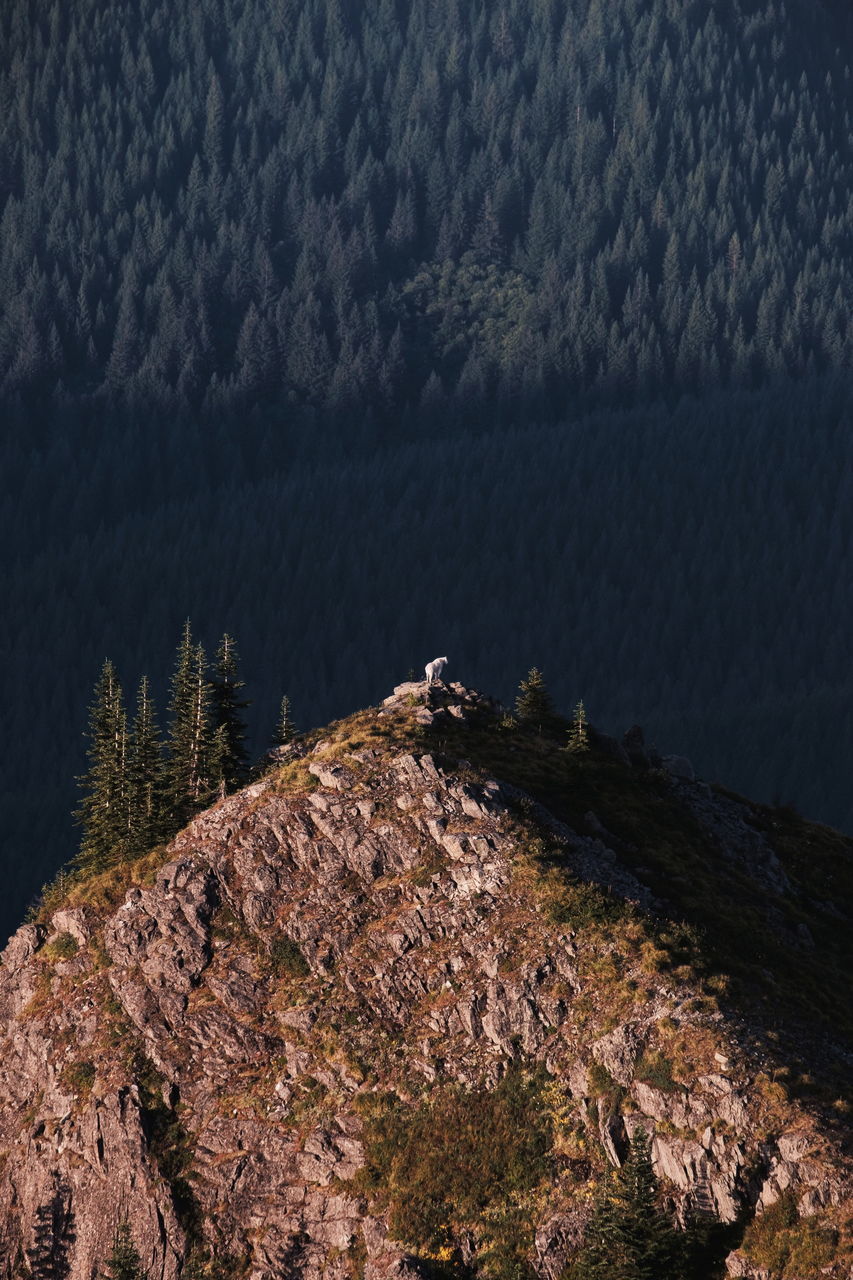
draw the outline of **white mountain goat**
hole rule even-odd
[[[426,665],[425,670],[427,681],[429,685],[440,681],[442,672],[448,661],[447,656],[436,659]]]

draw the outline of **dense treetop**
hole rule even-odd
[[[0,92],[0,297],[0,388],[32,409],[48,400],[148,403],[210,416],[267,403],[281,429],[304,407],[373,415],[396,428],[402,410],[451,392],[463,419],[484,400],[563,418],[583,393],[600,399],[848,366],[853,346],[848,324],[853,248],[850,134],[851,86],[842,9],[747,0],[718,4],[636,0],[492,0],[476,3],[314,0],[201,0],[193,4],[92,0],[51,9],[17,0],[0,17],[4,56]]]

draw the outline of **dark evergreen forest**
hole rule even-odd
[[[853,691],[845,643],[852,619],[853,444],[851,440],[853,223],[851,130],[853,22],[845,3],[755,0],[199,0],[83,0],[72,6],[8,0],[0,19],[0,444],[5,758],[1,787],[9,927],[77,840],[70,820],[90,690],[107,653],[128,689],[148,671],[160,704],[183,619],[190,614],[209,647],[226,628],[241,643],[255,749],[265,747],[285,690],[303,726],[375,699],[437,652],[450,655],[449,674],[506,696],[535,662],[565,708],[582,696],[595,722],[614,730],[638,718],[665,749],[686,751],[705,774],[853,829],[850,756]]]

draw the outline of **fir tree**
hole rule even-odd
[[[168,817],[172,829],[180,828],[210,797],[209,770],[212,752],[211,699],[210,686],[207,676],[207,661],[203,647],[194,643],[189,619],[185,625],[178,651],[170,705],[169,753],[165,776]]]
[[[583,701],[581,699],[577,704],[574,711],[567,745],[569,750],[578,752],[587,750],[589,745],[589,728],[587,715]]]
[[[289,697],[285,694],[282,698],[279,717],[274,731],[273,742],[275,746],[283,746],[292,741],[296,734],[296,728],[291,715],[291,705]]]
[[[163,759],[155,707],[150,694],[148,677],[144,676],[139,684],[136,712],[130,735],[129,775],[128,796],[130,840],[131,851],[136,854],[146,852],[156,843],[162,833],[163,821]]]
[[[88,771],[79,779],[84,795],[74,818],[84,829],[76,864],[84,871],[101,871],[118,860],[126,853],[128,832],[127,777],[127,726],[122,691],[113,664],[106,659],[96,685],[90,711],[88,734]]]
[[[609,1173],[600,1190],[595,1210],[586,1230],[585,1243],[569,1272],[571,1280],[677,1280],[686,1280],[684,1238],[672,1225],[657,1203],[657,1185],[651,1163],[650,1140],[644,1129],[638,1128],[633,1136],[629,1156],[621,1169]]]
[[[148,1280],[148,1270],[143,1268],[140,1255],[133,1242],[128,1222],[124,1220],[116,1229],[111,1252],[106,1265],[110,1269],[102,1274],[102,1280]]]
[[[526,679],[521,681],[516,699],[516,715],[519,721],[535,727],[539,732],[554,719],[553,705],[542,674],[535,666],[530,670]]]
[[[245,684],[239,677],[237,648],[233,638],[226,633],[223,637],[216,655],[211,686],[213,709],[214,742],[210,774],[213,784],[218,787],[223,784],[226,791],[233,791],[245,781],[248,771],[248,754],[246,748],[246,728],[240,713],[249,703],[239,696]]]
[[[228,791],[226,780],[226,773],[228,765],[228,742],[225,725],[219,725],[213,732],[210,739],[207,762],[207,773],[211,783],[210,798],[224,799]]]
[[[188,809],[187,799],[192,790],[191,779],[193,700],[193,688],[192,677],[195,648],[190,621],[186,620],[180,642],[171,687],[168,756],[165,778],[166,801],[171,826],[179,826]]]

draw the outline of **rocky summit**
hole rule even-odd
[[[619,741],[594,731],[569,751],[565,724],[521,724],[486,697],[459,685],[402,684],[385,702],[277,750],[254,783],[203,812],[168,846],[71,887],[11,937],[0,967],[0,1275],[89,1280],[102,1270],[118,1226],[125,1222],[152,1280],[193,1276],[376,1280],[414,1275],[561,1276],[581,1242],[602,1179],[623,1161],[638,1127],[647,1130],[662,1198],[681,1225],[707,1224],[708,1267],[756,1280],[851,1276],[849,1125],[850,1014],[848,1001],[851,842],[784,809],[759,806],[695,778],[688,761],[653,751],[636,728]]]

